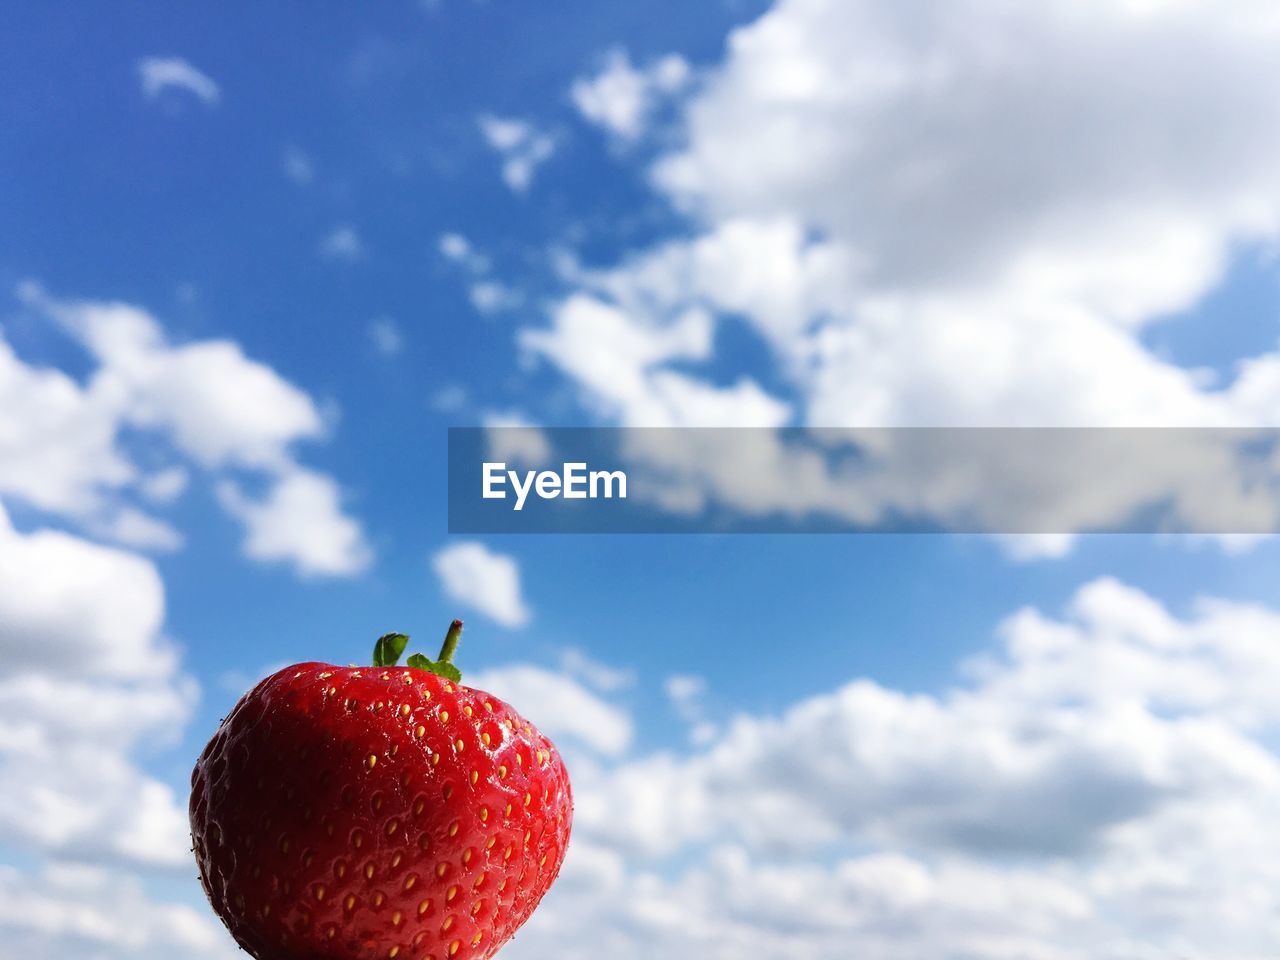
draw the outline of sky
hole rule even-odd
[[[0,826],[0,954],[37,960],[230,959],[238,952],[202,899],[189,851],[185,798],[194,758],[240,694],[267,672],[294,661],[362,662],[381,632],[404,630],[429,654],[453,616],[464,617],[463,678],[512,702],[562,746],[576,789],[575,835],[561,880],[503,958],[757,957],[976,960],[1263,960],[1280,940],[1280,610],[1274,542],[1158,536],[449,536],[445,516],[447,426],[1280,426],[1280,14],[1265,0],[980,0],[579,3],[448,0],[370,4],[43,4],[18,0],[0,12]]]

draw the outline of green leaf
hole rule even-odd
[[[375,645],[373,661],[375,667],[391,667],[397,664],[409,641],[408,635],[397,633],[388,633],[379,638]]]
[[[432,666],[431,670],[438,675],[455,682],[461,682],[461,673],[459,669],[451,663],[440,661],[436,661]]]
[[[457,667],[450,663],[443,661],[434,661],[421,654],[412,654],[406,662],[409,667],[423,670],[456,682],[460,682],[461,674]]]

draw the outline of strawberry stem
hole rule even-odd
[[[461,675],[458,669],[451,661],[456,652],[460,639],[463,626],[463,621],[455,619],[450,625],[438,658],[435,662],[421,654],[412,654],[407,661],[407,667],[426,671],[456,682],[461,681]]]
[[[463,627],[463,620],[455,619],[451,623],[443,643],[437,662],[444,663],[451,663],[458,647]]]

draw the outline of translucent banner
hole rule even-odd
[[[1280,529],[1280,429],[664,429],[493,427],[449,430],[449,528],[452,533],[785,533],[940,532],[999,534],[1065,534],[1101,532],[1270,535]]]

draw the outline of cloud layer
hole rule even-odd
[[[730,358],[718,356],[717,384],[689,367],[711,359],[706,342],[725,317],[741,317],[770,348],[784,391],[739,380],[735,406],[764,421],[784,411],[797,422],[831,426],[1273,424],[1280,395],[1280,353],[1246,356],[1226,379],[1178,366],[1146,347],[1142,332],[1212,290],[1238,250],[1273,243],[1280,229],[1280,190],[1272,173],[1280,159],[1280,109],[1272,93],[1280,84],[1280,22],[1266,4],[1150,3],[1054,1],[1016,9],[994,0],[906,5],[781,0],[756,21],[732,33],[724,60],[703,72],[667,136],[679,139],[650,170],[656,192],[689,216],[690,234],[633,251],[612,266],[566,274],[573,291],[551,310],[551,327],[525,331],[522,342],[580,385],[586,403],[604,417],[652,426],[717,417]],[[632,356],[612,377],[598,373]]]
[[[603,769],[575,768],[576,833],[564,877],[513,951],[513,956],[640,957],[678,950],[731,960],[762,955],[790,958],[836,957],[1083,960],[1181,957],[1262,960],[1280,936],[1280,839],[1271,822],[1280,794],[1280,758],[1272,749],[1280,715],[1271,693],[1280,681],[1280,615],[1271,610],[1205,599],[1181,619],[1142,592],[1107,578],[1081,587],[1061,619],[1027,608],[1004,621],[994,651],[961,665],[955,687],[939,695],[913,694],[861,679],[796,704],[780,716],[738,715],[711,745],[688,755],[654,754]]]
[[[506,627],[517,628],[527,624],[532,615],[522,596],[519,567],[514,558],[491,550],[480,542],[460,541],[444,547],[432,557],[431,564],[443,591],[448,598],[481,613]]]
[[[140,60],[137,66],[142,92],[147,99],[154,100],[160,97],[168,90],[180,91],[193,96],[209,106],[217,105],[221,98],[221,92],[218,84],[213,79],[184,59],[176,57],[147,57]]]
[[[0,865],[0,925],[6,943],[24,945],[24,956],[56,956],[84,953],[107,957],[161,957],[176,948],[202,959],[229,955],[215,921],[187,906],[148,897],[138,874],[162,875],[193,869],[184,800],[169,784],[144,771],[138,756],[144,749],[169,744],[189,719],[199,692],[193,680],[180,671],[177,654],[162,632],[165,598],[158,570],[144,557],[56,531],[17,532],[0,508],[0,800],[0,841],[40,866],[31,872]]]
[[[634,141],[643,134],[655,111],[664,99],[675,95],[689,83],[691,70],[687,61],[677,55],[668,55],[641,69],[633,65],[625,49],[615,48],[607,54],[599,72],[594,76],[580,79],[573,84],[571,94],[574,104],[584,119],[605,129],[624,142]]]
[[[5,398],[0,415],[0,491],[44,512],[77,520],[90,533],[139,547],[171,549],[181,544],[181,536],[147,510],[170,503],[186,489],[189,464],[217,476],[221,503],[248,528],[244,551],[253,559],[288,562],[305,574],[352,575],[367,568],[372,556],[360,525],[344,513],[335,481],[298,464],[295,445],[324,438],[326,428],[314,399],[270,367],[246,356],[237,342],[219,339],[173,344],[160,322],[144,309],[127,303],[55,299],[34,283],[22,284],[18,295],[27,306],[53,322],[84,349],[95,365],[83,385],[60,370],[27,365],[0,339],[0,398]],[[124,435],[135,430],[159,440],[167,464],[148,473],[132,457]],[[251,499],[240,490],[249,481],[266,484],[262,499]]]

